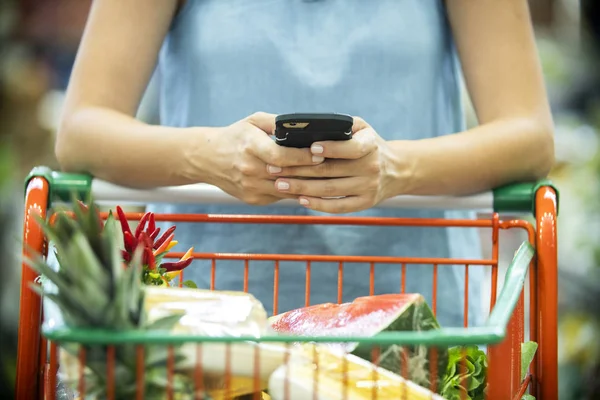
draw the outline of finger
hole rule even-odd
[[[266,136],[263,138],[258,138],[250,143],[248,150],[255,156],[271,167],[278,168],[297,166],[305,166],[316,165],[323,162],[324,158],[319,155],[313,155],[309,149],[305,148],[290,148],[278,145]]]
[[[275,121],[276,115],[274,114],[262,112],[257,112],[245,118],[247,122],[253,125],[270,135],[274,134],[275,128]]]
[[[373,129],[369,127],[359,131],[353,135],[352,139],[343,141],[335,141],[315,142],[311,147],[311,152],[315,155],[323,156],[324,158],[347,159],[359,159],[369,154],[377,149],[376,134]]]
[[[240,157],[234,160],[233,165],[235,170],[240,174],[246,179],[266,179],[273,180],[277,178],[270,172],[265,163],[257,157],[251,155],[246,157]]]
[[[265,205],[270,205],[284,199],[296,199],[298,198],[286,197],[280,195],[278,196],[265,195],[259,196],[261,195],[249,195],[240,199],[247,204],[252,205],[264,206]]]
[[[303,206],[312,210],[335,214],[338,214],[354,212],[365,210],[369,208],[369,204],[365,197],[361,196],[352,196],[336,199],[327,199],[303,196],[299,198],[299,203]]]
[[[364,191],[365,183],[365,178],[353,177],[348,178],[326,179],[317,179],[311,180],[282,178],[276,181],[275,186],[278,191],[296,195],[316,197],[328,197],[349,196],[356,195]]]
[[[272,196],[276,197],[280,199],[286,198],[293,198],[297,200],[298,196],[291,193],[286,192],[278,190],[277,191],[275,183],[273,180],[261,179],[249,179],[242,181],[241,185],[245,193],[253,193],[256,196]]]
[[[274,177],[293,177],[316,178],[337,178],[364,175],[368,170],[365,166],[365,162],[366,158],[356,160],[328,159],[318,165],[308,166],[278,168],[280,169],[267,167],[267,171]]]

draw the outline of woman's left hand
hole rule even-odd
[[[311,148],[314,157],[324,157],[325,161],[317,165],[284,168],[268,167],[268,171],[273,175],[280,177],[274,182],[278,191],[298,196],[300,204],[314,210],[331,213],[348,213],[368,209],[384,200],[401,192],[403,173],[396,167],[401,163],[397,162],[398,155],[393,152],[389,143],[383,139],[362,119],[354,117],[353,138],[346,141],[330,141],[314,143]]]

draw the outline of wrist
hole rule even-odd
[[[193,127],[185,129],[181,138],[177,141],[178,155],[179,153],[178,162],[174,163],[176,173],[190,183],[204,183],[213,184],[222,177],[219,176],[222,169],[219,168],[219,149],[218,142],[222,128]]]
[[[410,194],[414,193],[417,183],[417,168],[418,150],[415,141],[401,140],[387,142],[389,146],[388,166],[387,171],[391,181],[390,188],[387,198]]]

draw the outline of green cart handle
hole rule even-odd
[[[45,167],[35,167],[26,179],[26,187],[33,177],[43,177],[49,184],[50,190],[49,197],[50,201],[70,201],[73,192],[82,199],[91,194],[97,203],[119,203],[138,204],[161,203],[230,204],[242,204],[240,200],[211,185],[205,184],[197,184],[147,189],[135,189],[121,186],[97,179],[89,175],[57,172]],[[558,194],[557,189],[549,179],[536,182],[529,182],[513,184],[498,188],[491,191],[469,196],[400,196],[386,200],[376,207],[381,208],[430,209],[449,210],[470,210],[486,212],[513,213],[528,213],[535,214],[535,195],[538,189],[549,186]],[[273,205],[278,206],[297,205],[292,200],[283,200]]]

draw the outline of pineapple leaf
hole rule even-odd
[[[41,297],[45,295],[44,291],[41,285],[36,283],[30,283],[29,287],[32,290]]]
[[[144,324],[143,301],[144,293],[142,289],[144,285],[142,279],[143,267],[141,262],[143,250],[143,247],[138,247],[135,251],[129,266],[125,271],[129,271],[130,290],[130,294],[128,305],[129,311],[131,316],[140,326]]]
[[[61,236],[59,231],[54,227],[50,225],[48,221],[36,214],[36,221],[38,225],[46,237],[48,241],[61,245],[65,242]]]
[[[24,262],[31,268],[35,270],[38,274],[46,276],[51,282],[57,286],[58,290],[65,291],[65,295],[69,297],[69,291],[70,287],[69,282],[65,282],[65,280],[61,274],[53,269],[49,266],[38,256],[34,257],[25,257]]]
[[[87,279],[96,281],[98,283],[108,280],[101,278],[106,278],[105,268],[98,257],[85,235],[81,232],[76,232],[71,239],[71,245],[67,247],[66,258],[70,264],[75,262],[77,264],[64,266],[70,271],[76,268],[79,268],[86,272]],[[106,287],[106,284],[101,285]]]
[[[76,220],[78,221],[80,225],[84,228],[86,227],[86,215],[85,217],[86,212],[83,207],[88,207],[83,204],[84,203],[79,202],[75,193],[71,193],[71,202],[73,205],[72,210],[75,215]],[[88,232],[85,228],[84,230],[86,233]]]
[[[65,248],[69,242],[67,241],[63,241],[58,231],[53,227],[45,220],[39,216],[35,219],[49,242],[54,246],[55,250],[55,255],[59,265],[62,265],[61,258],[60,254],[65,253]],[[37,250],[31,248],[25,244],[30,253],[37,254]],[[69,283],[71,281],[69,277],[68,279]]]
[[[105,225],[106,223],[107,222],[113,222],[114,224],[115,220],[114,215],[112,211],[113,210],[109,210],[108,215],[106,219]]]
[[[167,363],[169,356],[169,352],[168,347],[164,346],[154,346],[151,350],[147,352],[145,363],[147,369],[156,368],[166,368]],[[183,356],[179,351],[174,352],[174,364],[177,366],[181,362],[185,360],[185,356]]]
[[[109,254],[108,263],[111,267],[110,273],[114,283],[118,280],[123,270],[123,260],[117,242],[117,236],[116,223],[114,218],[110,218],[105,222],[104,230],[102,234],[104,245],[108,254]]]
[[[100,212],[97,206],[94,202],[92,198],[91,199],[91,195],[87,202],[90,206],[91,209],[89,214],[90,220],[90,224],[95,227],[99,231],[103,231],[105,223],[104,224],[100,216]],[[112,214],[109,214],[109,219],[111,215]]]
[[[150,369],[146,375],[146,381],[148,386],[161,390],[167,389],[169,383],[167,379],[167,372],[166,368],[154,368]],[[174,374],[172,385],[175,392],[184,393],[193,393],[193,389],[191,382],[189,378],[180,374]]]
[[[62,243],[68,243],[73,234],[79,230],[77,224],[71,217],[67,215],[67,211],[63,212],[56,211],[55,216],[54,226],[50,228],[57,233],[55,234],[59,235],[59,241]]]
[[[130,283],[129,288],[129,297],[127,303],[127,308],[130,319],[138,326],[143,326],[145,322],[145,315],[143,307],[144,295],[142,277],[143,266],[137,260],[140,258],[134,258],[134,263],[129,266],[126,270],[128,273],[128,280]]]
[[[77,222],[81,227],[86,237],[90,240],[90,244],[98,256],[102,257],[101,247],[102,245],[100,238],[100,233],[102,229],[102,225],[101,221],[96,221],[96,213],[95,206],[91,200],[91,196],[88,196],[87,205],[78,201],[76,194],[72,192],[72,204],[74,204],[73,209]],[[106,259],[101,261],[107,261]]]
[[[116,284],[116,291],[111,306],[115,313],[115,318],[114,325],[121,327],[127,327],[132,325],[129,316],[129,310],[127,298],[130,294],[129,290],[132,286],[130,282],[129,276],[132,275],[133,269],[124,270],[125,279],[119,280]]]
[[[105,274],[107,274],[107,278],[111,283],[108,289],[109,293],[109,297],[113,298],[116,283],[121,279],[121,275],[123,268],[123,261],[119,252],[115,231],[114,220],[107,220],[104,226],[104,229],[101,235],[101,239],[103,244],[103,248],[106,254],[106,259],[103,265],[105,266]]]
[[[108,304],[109,300],[108,288],[110,284],[106,274],[103,273],[103,267],[95,256],[85,237],[81,232],[77,232],[73,237],[71,246],[69,246],[65,259],[68,260],[67,264],[60,266],[65,274],[70,274],[70,271],[75,268],[81,268],[82,278],[78,282],[77,286],[83,290],[86,297],[84,299],[88,306],[93,307],[98,310],[103,309]]]
[[[53,293],[45,293],[44,296],[55,304],[60,308],[62,317],[66,325],[69,326],[92,327],[97,326],[103,322],[99,319],[94,319],[94,316],[89,313],[86,309],[79,304],[60,295]]]
[[[184,314],[183,312],[180,313],[166,316],[156,320],[152,322],[145,326],[145,329],[150,330],[171,330],[175,325],[181,319]]]

